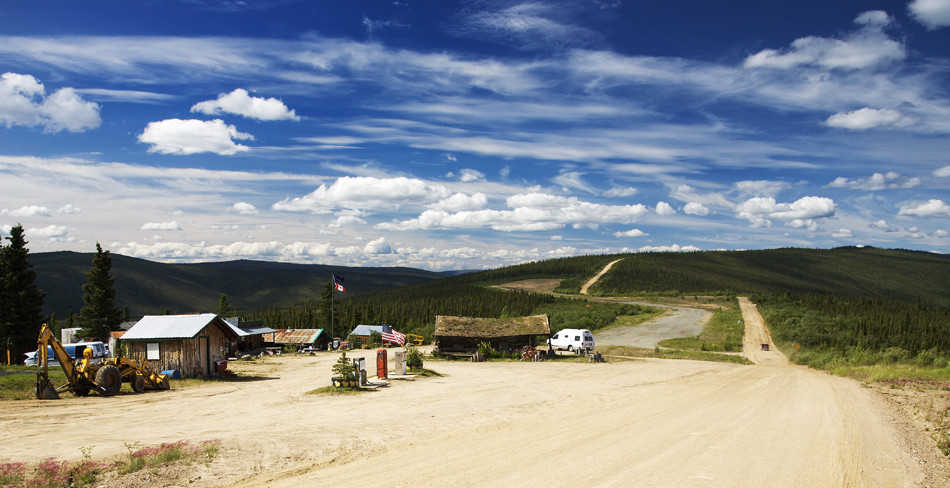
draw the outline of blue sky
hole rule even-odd
[[[950,0],[838,1],[573,0],[569,1],[177,1],[3,2],[0,6],[0,220],[3,235],[22,222],[31,252],[66,250],[93,252],[97,241],[112,252],[168,263],[251,259],[355,266],[408,266],[433,270],[478,269],[565,256],[622,252],[870,245],[947,253],[950,241]]]

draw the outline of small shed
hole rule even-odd
[[[383,325],[368,325],[360,324],[355,327],[348,337],[352,341],[356,342],[355,346],[358,347],[372,343],[371,342],[372,333],[375,332],[381,335],[383,331]]]
[[[232,354],[245,353],[263,348],[264,334],[274,334],[276,330],[263,325],[262,321],[248,321],[238,317],[224,318],[224,320],[238,336],[237,340],[232,341],[231,348]]]
[[[271,334],[265,334],[264,338],[269,342],[283,346],[294,346],[298,348],[312,347],[316,349],[326,349],[329,340],[323,329],[277,329]]]
[[[530,316],[498,318],[481,318],[446,316],[437,316],[434,335],[437,349],[444,353],[473,353],[478,350],[478,343],[486,342],[499,351],[511,351],[520,349],[526,345],[535,346],[537,336],[550,336],[551,332],[548,314]]]
[[[230,354],[231,341],[239,339],[238,334],[223,320],[213,313],[188,315],[167,315],[145,316],[122,336],[121,343],[125,345],[127,355],[131,358],[143,358],[151,361],[154,368],[160,370],[179,370],[183,377],[194,377],[200,375],[207,375],[215,371],[215,360],[227,358]]]

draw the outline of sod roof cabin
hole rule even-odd
[[[481,318],[446,316],[436,316],[435,339],[438,350],[443,353],[454,353],[469,354],[477,351],[479,342],[488,342],[498,351],[518,350],[527,345],[535,346],[538,336],[549,337],[551,333],[548,314],[531,316],[499,318]]]

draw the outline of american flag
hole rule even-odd
[[[386,325],[382,325],[382,341],[397,344],[401,346],[405,345],[406,339],[405,335],[395,330],[390,326]]]

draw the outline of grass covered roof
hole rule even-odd
[[[517,317],[491,318],[482,318],[447,316],[437,316],[434,336],[453,337],[465,337],[488,338],[533,335],[551,335],[548,315],[540,315]]]

